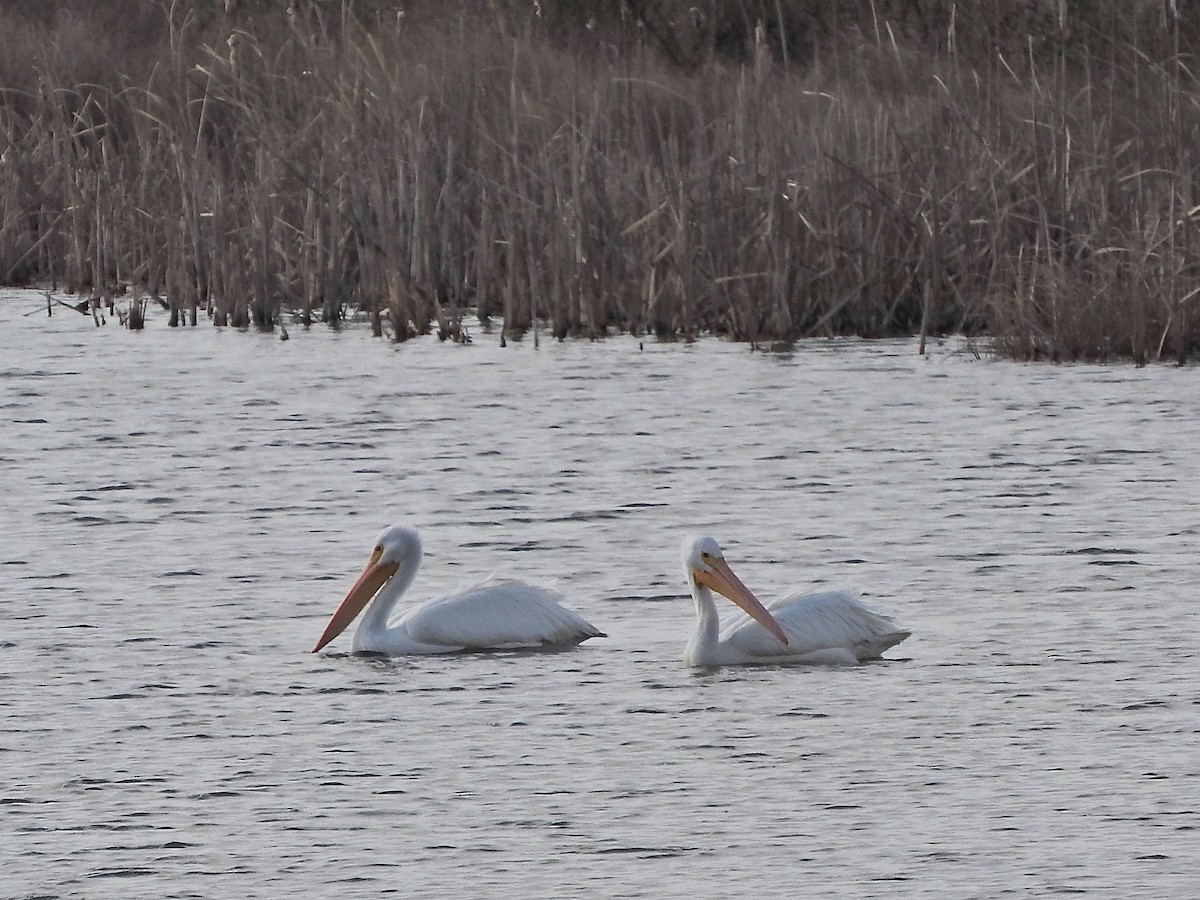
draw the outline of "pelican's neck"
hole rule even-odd
[[[684,660],[686,664],[694,666],[712,665],[717,655],[720,624],[719,616],[710,590],[695,583],[694,579],[689,578],[697,616],[696,624],[685,651]]]
[[[365,610],[356,632],[354,642],[355,650],[373,650],[376,642],[372,639],[387,632],[394,608],[401,597],[407,590],[416,576],[419,566],[419,560],[402,564],[371,601]]]

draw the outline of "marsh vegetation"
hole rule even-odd
[[[989,337],[997,351],[1021,359],[1186,359],[1200,349],[1200,202],[1197,198],[1200,92],[1194,55],[1200,15],[1174,0],[1090,3],[1086,12],[1047,0],[925,0],[921,2],[782,0],[443,3],[352,0],[184,2],[121,0],[98,5],[13,1],[0,10],[9,51],[0,66],[0,282],[53,284],[98,303],[159,301],[170,308],[170,323],[273,328],[286,321],[338,323],[358,314],[395,341],[430,332],[457,340],[468,308],[515,340],[534,326],[557,338],[629,331],[673,340],[707,332],[755,343],[813,336],[965,333]]]

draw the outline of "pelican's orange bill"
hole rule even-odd
[[[709,558],[708,563],[713,571],[699,570],[695,572],[695,582],[719,593],[737,605],[785,645],[789,643],[787,636],[770,612],[740,580],[724,560]]]
[[[369,562],[330,619],[324,631],[311,652],[317,652],[330,642],[349,626],[381,588],[397,572],[398,564],[394,562],[378,563],[382,550],[376,549]]]

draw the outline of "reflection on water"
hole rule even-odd
[[[974,359],[946,344],[920,359],[909,343],[814,342],[774,356],[723,343],[509,343],[476,330],[470,347],[421,340],[394,347],[355,328],[275,336],[208,329],[125,331],[67,312],[47,320],[39,294],[0,293],[0,465],[6,495],[0,556],[0,713],[1,806],[8,832],[5,897],[278,897],[301,889],[315,896],[493,897],[896,896],[995,897],[1003,893],[1190,896],[1199,853],[1195,596],[1200,393],[1192,369],[1022,366]],[[348,637],[319,656],[307,653],[382,525],[401,518],[420,526],[426,550],[417,599],[496,573],[556,582],[571,604],[610,635],[563,654],[505,653],[391,660],[347,655]],[[677,557],[681,535],[692,530],[715,534],[745,581],[763,597],[804,584],[853,583],[915,634],[884,661],[857,668],[686,670],[679,661],[692,620]]]

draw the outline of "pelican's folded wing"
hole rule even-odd
[[[785,647],[757,623],[744,614],[731,621],[722,638],[745,654],[755,657],[801,656],[823,650],[839,648],[851,651],[858,660],[874,658],[909,636],[910,632],[899,630],[891,619],[870,610],[859,601],[859,592],[847,588],[793,593],[767,605],[772,614],[788,636],[789,644]]]
[[[554,591],[515,580],[492,579],[461,592],[423,604],[400,620],[413,639],[427,643],[461,647],[465,649],[506,649],[577,644],[589,638],[605,636],[581,616],[560,605],[561,595]]]

